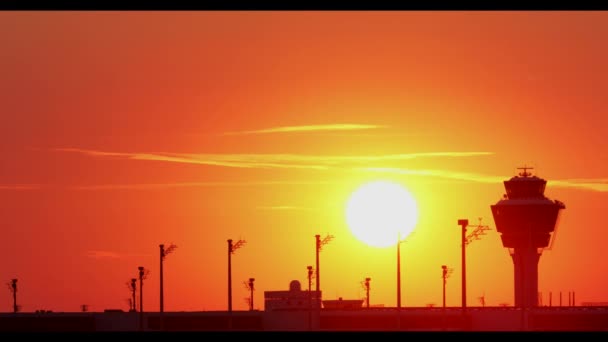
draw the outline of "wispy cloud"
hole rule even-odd
[[[43,186],[36,184],[0,184],[0,190],[34,190],[39,189]]]
[[[493,155],[493,152],[479,151],[460,152],[456,151],[374,155],[356,155],[352,156],[338,155],[266,154],[198,154],[157,152],[153,153],[123,152],[113,152],[81,149],[75,148],[59,148],[55,151],[78,153],[96,157],[119,158],[137,160],[156,161],[238,168],[283,169],[299,169],[322,170],[335,169],[422,176],[492,184],[499,184],[512,176],[500,175],[490,175],[475,173],[433,169],[413,169],[394,167],[371,167],[371,163],[387,164],[421,158],[454,158],[484,156]],[[187,187],[239,186],[273,185],[284,184],[302,184],[298,182],[200,182],[149,184],[118,184],[98,185],[75,187],[80,190],[123,189],[145,189]],[[577,179],[548,180],[550,184],[556,187],[573,188],[591,190],[601,192],[608,192],[608,179]],[[26,190],[39,188],[39,185],[0,185],[0,189]],[[316,184],[320,182],[311,182]]]
[[[513,176],[496,176],[473,173],[459,172],[444,170],[427,170],[413,169],[391,168],[359,168],[358,170],[363,171],[383,173],[388,173],[408,175],[429,176],[450,179],[486,183],[499,184]],[[555,187],[575,188],[580,189],[591,190],[601,192],[608,192],[608,179],[567,179],[563,180],[548,180],[548,184]]]
[[[189,182],[167,183],[114,184],[89,185],[85,186],[74,186],[70,189],[77,190],[118,190],[122,189],[133,190],[147,190],[162,189],[177,188],[200,187],[241,187],[256,186],[279,185],[329,185],[339,183],[334,181],[254,181],[250,182]]]
[[[79,153],[97,157],[113,157],[137,160],[160,161],[178,163],[197,164],[238,168],[286,168],[320,170],[324,170],[335,167],[348,167],[353,164],[377,162],[392,162],[422,158],[453,157],[467,157],[493,155],[493,152],[434,152],[399,154],[353,156],[335,155],[312,155],[290,154],[194,154],[157,152],[153,153],[132,153],[110,152],[70,148],[54,149],[58,151]]]
[[[259,206],[255,209],[261,210],[280,211],[300,210],[314,210],[313,208],[296,206]]]
[[[359,170],[364,171],[383,173],[387,173],[408,175],[429,176],[443,178],[478,182],[485,183],[500,183],[510,177],[502,176],[491,176],[473,173],[457,172],[445,170],[436,170],[414,169],[392,168],[359,168]]]
[[[98,259],[116,259],[129,257],[133,257],[150,256],[147,254],[130,254],[120,253],[112,251],[100,250],[91,250],[86,252],[86,256],[91,258]]]
[[[117,259],[123,257],[123,256],[117,253],[109,251],[105,251],[93,250],[91,251],[87,251],[86,255],[91,258],[98,259]]]
[[[52,150],[58,151],[69,152],[74,152],[87,154],[93,156],[107,156],[124,157],[128,157],[132,155],[131,153],[108,152],[107,152],[95,150],[89,150],[74,148],[56,148]]]
[[[239,135],[262,134],[277,133],[300,132],[330,131],[343,131],[360,130],[377,129],[387,127],[382,125],[360,124],[344,123],[346,124],[335,124],[313,125],[289,126],[275,127],[263,129],[245,131],[227,132],[223,135]]]
[[[569,180],[560,180],[548,181],[553,186],[586,189],[601,192],[608,192],[608,179],[571,179]]]

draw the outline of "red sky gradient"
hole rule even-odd
[[[344,209],[350,194],[369,180],[395,180],[409,189],[417,200],[420,217],[413,236],[402,247],[403,306],[441,305],[441,264],[455,268],[447,286],[447,305],[460,306],[460,251],[458,218],[482,219],[493,230],[467,247],[468,304],[474,306],[485,293],[486,305],[513,304],[513,264],[495,229],[490,208],[504,193],[502,181],[514,175],[522,164],[534,165],[536,174],[548,180],[546,196],[565,202],[553,250],[545,251],[539,263],[539,287],[546,305],[551,290],[556,305],[558,292],[576,291],[576,301],[608,301],[607,238],[604,215],[608,204],[607,119],[608,55],[608,12],[22,12],[0,12],[0,135],[0,223],[3,243],[0,252],[0,281],[19,278],[18,300],[25,310],[77,311],[85,303],[94,311],[112,308],[128,309],[126,281],[136,275],[140,264],[151,270],[143,291],[145,310],[158,310],[158,243],[179,245],[165,262],[165,310],[227,310],[227,238],[245,239],[248,243],[233,256],[234,309],[246,310],[244,280],[256,278],[255,308],[263,309],[263,290],[284,290],[294,278],[306,283],[306,265],[314,265],[314,234],[333,234],[335,238],[321,253],[322,290],[326,299],[364,297],[360,282],[371,276],[371,304],[395,305],[395,250],[372,248],[357,240],[346,227]],[[12,300],[8,288],[0,298],[0,311],[11,311]]]

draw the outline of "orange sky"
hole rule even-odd
[[[504,193],[502,181],[514,175],[518,166],[531,164],[539,176],[548,179],[546,196],[566,203],[553,250],[544,253],[539,264],[539,290],[554,295],[576,291],[576,301],[608,301],[608,275],[605,271],[607,234],[601,216],[608,204],[607,117],[608,57],[608,12],[5,12],[0,14],[0,84],[1,122],[0,213],[3,247],[0,251],[0,280],[19,279],[18,299],[24,310],[78,311],[81,304],[89,304],[94,312],[109,308],[128,309],[126,283],[142,264],[152,272],[144,287],[145,310],[158,310],[158,243],[175,243],[179,247],[165,262],[165,310],[226,310],[226,238],[248,241],[233,257],[234,309],[246,309],[244,280],[256,277],[255,307],[263,309],[263,290],[285,290],[292,279],[306,282],[306,266],[314,264],[314,234],[331,234],[336,237],[320,254],[323,297],[363,298],[362,279],[372,277],[371,304],[395,305],[395,250],[372,248],[355,239],[345,224],[344,208],[349,195],[368,180],[396,180],[409,189],[419,204],[419,220],[413,236],[402,248],[403,306],[441,304],[441,264],[455,268],[448,282],[447,305],[460,305],[460,254],[458,218],[482,219],[494,230],[468,247],[468,305],[479,305],[477,298],[485,293],[487,306],[513,302],[513,265],[496,232],[490,208]],[[11,294],[5,289],[0,301],[0,311],[11,311]]]

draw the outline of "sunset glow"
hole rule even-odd
[[[307,289],[307,266],[315,264],[315,235],[334,237],[319,254],[322,299],[363,299],[362,280],[372,278],[372,305],[396,306],[396,228],[416,232],[401,247],[403,308],[442,304],[442,265],[454,270],[446,285],[446,306],[457,307],[461,302],[461,218],[490,228],[466,248],[467,304],[494,306],[514,304],[514,264],[496,228],[490,207],[505,195],[504,181],[516,175],[522,165],[533,167],[530,172],[547,180],[545,196],[565,202],[553,248],[544,252],[538,264],[538,291],[557,302],[558,294],[574,291],[578,302],[608,302],[606,209],[608,205],[608,12],[524,11],[140,11],[0,11],[0,105],[0,153],[0,224],[3,243],[0,253],[0,284],[18,278],[20,310],[78,311],[84,303],[93,311],[128,308],[131,295],[124,283],[137,276],[139,265],[149,270],[143,295],[148,310],[160,310],[159,244],[180,246],[163,262],[164,311],[227,311],[227,239],[247,242],[232,255],[233,310],[248,310],[243,282],[255,277],[254,309],[264,310],[264,291],[287,290],[292,279]],[[0,312],[12,310],[12,296],[1,285]]]

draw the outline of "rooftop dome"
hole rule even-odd
[[[290,282],[289,289],[291,291],[301,291],[301,283],[297,280],[293,280]]]

